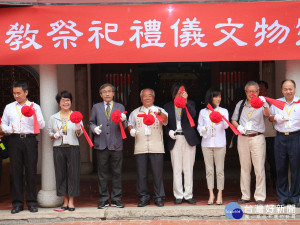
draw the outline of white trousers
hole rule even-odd
[[[266,189],[265,168],[266,146],[265,138],[263,134],[252,137],[242,136],[243,135],[238,136],[238,150],[241,168],[240,180],[240,184],[242,195],[242,200],[250,200],[251,198],[250,185],[251,187],[251,175],[252,163],[253,165],[256,178],[256,186],[254,194],[254,199],[257,201],[265,201],[266,197]]]
[[[173,191],[175,199],[188,199],[193,198],[193,168],[195,160],[196,146],[190,146],[183,135],[177,135],[175,144],[173,148],[170,152],[172,165],[173,169]],[[183,186],[182,177],[182,173],[184,176],[184,188]]]

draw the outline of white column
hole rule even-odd
[[[48,121],[51,115],[55,114],[58,110],[58,106],[55,97],[58,91],[57,84],[57,65],[40,65],[40,97],[41,107],[45,121],[46,121],[46,127],[42,131],[42,142],[41,140],[42,148],[41,176],[41,189],[38,194],[38,202],[41,207],[57,207],[63,203],[63,197],[58,197],[56,194],[56,187],[54,166],[53,157],[53,146],[50,138],[47,131],[47,127]]]

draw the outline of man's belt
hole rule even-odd
[[[281,132],[277,131],[278,134],[282,134],[286,136],[292,135],[298,133],[300,133],[300,130],[296,131],[290,132]]]
[[[178,135],[184,135],[184,132],[182,131],[177,131],[173,134]]]
[[[256,133],[246,134],[242,134],[242,136],[252,137],[263,134],[259,132]]]
[[[24,138],[35,137],[38,135],[36,134],[24,134],[20,133],[22,134],[11,134],[12,137]]]

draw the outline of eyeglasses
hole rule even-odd
[[[107,91],[101,91],[101,94],[110,94],[114,91],[109,90]]]
[[[259,91],[257,90],[255,91],[246,91],[246,93],[257,93]]]

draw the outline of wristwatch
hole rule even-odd
[[[159,116],[162,112],[161,109],[158,109],[158,114]]]

